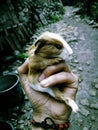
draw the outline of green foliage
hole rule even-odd
[[[98,2],[95,2],[91,7],[91,11],[92,13],[91,14],[94,20],[98,22]]]
[[[76,5],[77,6],[81,9],[77,12],[82,15],[82,17],[85,15],[87,15],[91,18],[95,20],[97,23],[98,21],[98,0],[78,0],[78,2],[75,0],[74,0]]]
[[[56,2],[51,2],[53,3],[49,3],[51,4],[47,6],[49,7],[45,6],[43,12],[45,13],[46,17],[46,18],[50,23],[54,22],[52,23],[59,21],[61,19],[62,19],[63,16],[65,12],[65,10],[64,6],[60,3]]]
[[[26,53],[20,52],[16,50],[15,53],[16,58],[23,61],[23,60],[27,59],[28,55]]]
[[[62,19],[63,17],[63,15],[59,13],[55,12],[53,13],[48,15],[48,17],[51,23],[54,23]]]
[[[19,53],[21,54],[17,55],[17,58],[20,59],[26,59],[28,56],[24,53]]]
[[[54,23],[58,21],[63,18],[63,15],[54,13],[51,14],[50,13],[48,17],[50,21],[50,23]]]

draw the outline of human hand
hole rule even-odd
[[[60,124],[64,123],[69,119],[71,112],[71,108],[68,106],[64,104],[66,103],[61,103],[61,102],[56,100],[47,94],[36,91],[29,87],[27,79],[28,69],[28,59],[27,61],[26,61],[19,67],[18,68],[18,72],[20,77],[20,81],[24,90],[29,98],[30,101],[33,107],[33,118],[37,121],[41,122],[42,121],[47,117],[51,117],[54,121],[55,123]],[[39,78],[40,85],[43,87],[54,87],[54,85],[63,84],[61,83],[65,84],[64,90],[64,94],[68,97],[75,100],[76,92],[77,94],[78,84],[78,77],[74,74],[73,74],[68,66],[64,63],[61,63],[59,64],[47,67],[43,72]],[[38,127],[37,130],[41,130],[42,129],[38,129]],[[35,127],[34,130],[36,130],[36,129]]]

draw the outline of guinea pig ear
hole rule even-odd
[[[36,46],[35,53],[36,55],[39,51],[41,47],[42,49],[43,45],[44,47],[45,41],[44,39],[40,39],[36,42],[35,43],[35,48]]]
[[[37,41],[36,40],[34,44],[36,47],[39,42],[39,40],[38,40]]]
[[[33,46],[32,44],[28,50],[28,55],[29,55],[33,54],[35,46],[34,43]]]

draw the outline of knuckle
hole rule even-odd
[[[72,73],[73,76],[76,82],[77,81],[78,83],[79,77],[77,75]]]
[[[44,71],[45,76],[47,76],[51,75],[51,74],[53,71],[55,67],[53,66],[48,66]]]
[[[75,78],[77,82],[79,81],[79,77],[76,75],[75,74]]]
[[[79,77],[77,75],[73,74],[72,74],[74,78],[74,86],[77,90],[78,89],[79,79]]]

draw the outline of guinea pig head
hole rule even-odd
[[[34,54],[37,55],[38,55],[45,58],[54,58],[59,57],[64,60],[68,57],[68,55],[72,54],[72,50],[71,48],[63,38],[59,35],[54,33],[48,32],[44,32],[36,41],[34,45],[35,45],[35,49]]]

